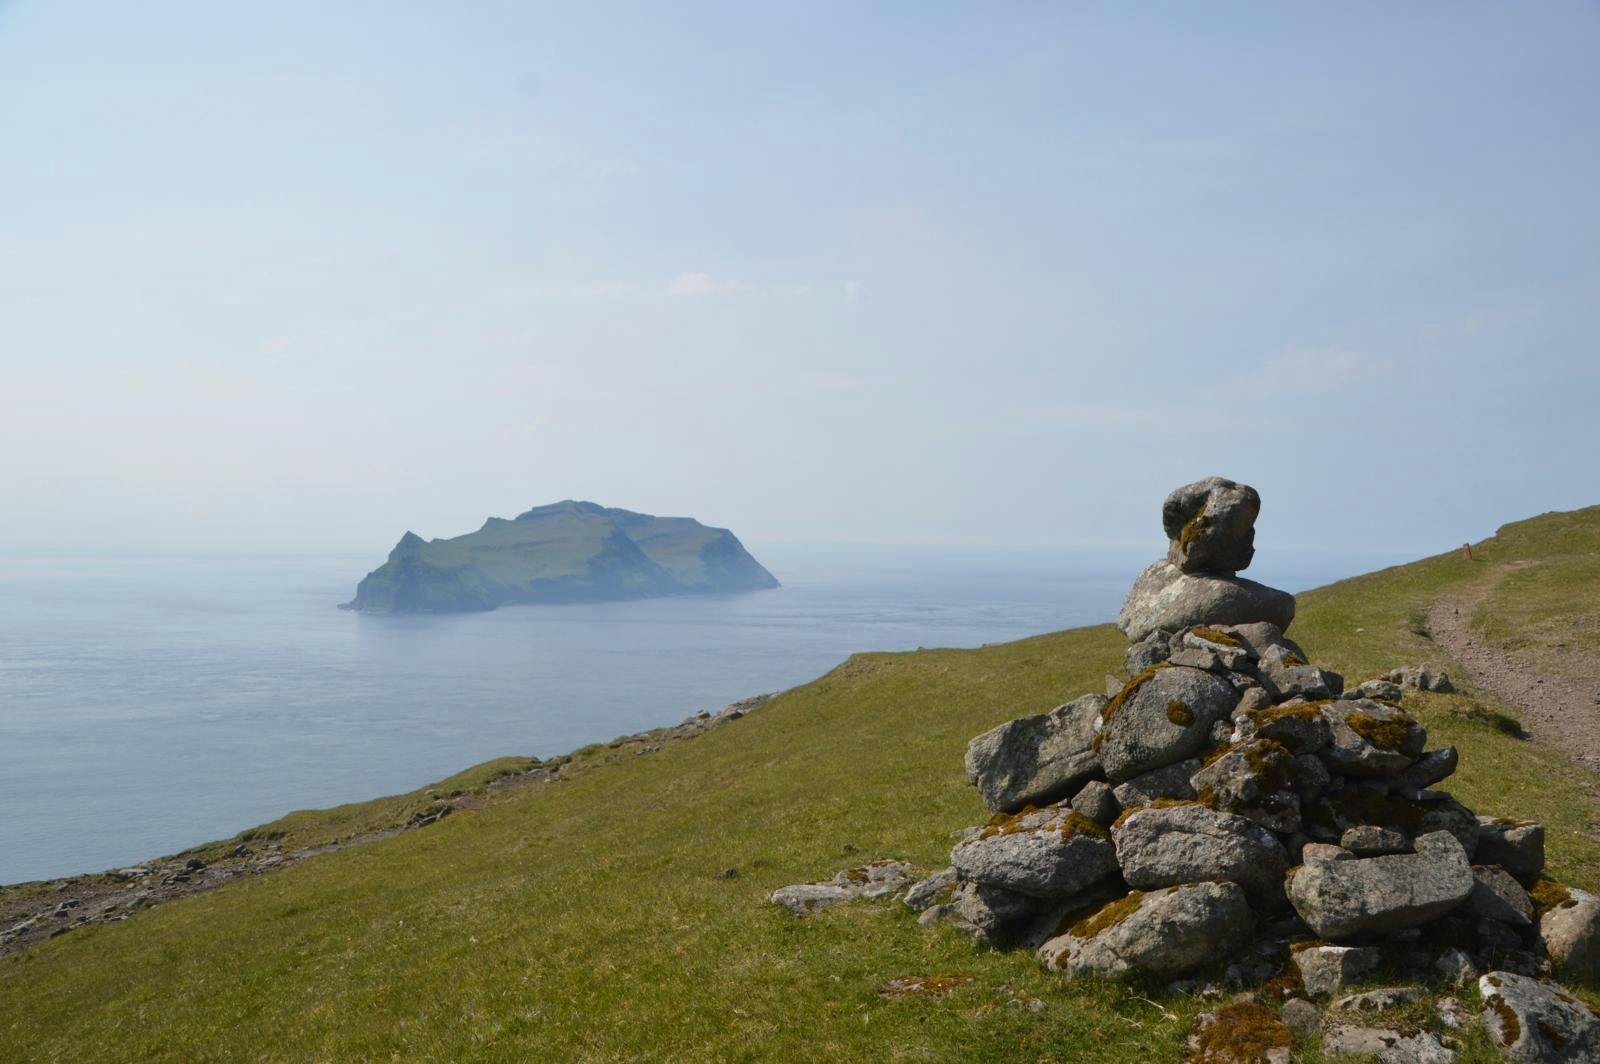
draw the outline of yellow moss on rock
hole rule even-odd
[[[1106,706],[1101,711],[1100,717],[1103,722],[1108,722],[1127,700],[1134,696],[1139,688],[1151,679],[1161,670],[1173,667],[1170,663],[1162,662],[1151,666],[1129,680],[1119,692],[1109,700]]]
[[[1180,700],[1169,701],[1166,711],[1166,716],[1171,723],[1181,727],[1186,727],[1192,724],[1195,718],[1193,712],[1189,706]]]
[[[1243,641],[1232,635],[1210,627],[1195,627],[1190,632],[1201,639],[1220,645],[1240,650],[1247,650]]]
[[[1528,892],[1535,905],[1536,915],[1541,917],[1550,910],[1575,904],[1569,889],[1564,885],[1552,880],[1540,877]]]
[[[1202,805],[1199,801],[1188,799],[1179,799],[1159,797],[1145,804],[1133,806],[1126,809],[1117,817],[1113,824],[1113,828],[1120,827],[1133,815],[1147,810]]]
[[[1075,937],[1081,939],[1089,939],[1103,931],[1120,924],[1137,912],[1141,906],[1145,893],[1135,889],[1122,898],[1109,902],[1074,924],[1069,932]]]
[[[1395,718],[1381,718],[1356,710],[1343,719],[1351,729],[1374,746],[1384,750],[1397,751],[1403,747],[1409,734],[1410,726],[1416,722],[1402,713]]]
[[[1198,1032],[1192,1060],[1201,1064],[1264,1064],[1272,1050],[1292,1048],[1294,1042],[1293,1035],[1270,1007],[1254,1002],[1239,1002],[1219,1009],[1212,1023]]]

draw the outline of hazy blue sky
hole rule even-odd
[[[0,546],[385,551],[407,527],[434,537],[567,496],[724,523],[749,538],[1159,544],[1158,503],[1169,487],[1214,472],[1250,481],[1264,492],[1260,545],[1445,548],[1537,511],[1600,503],[1600,8],[1591,3],[938,4],[116,3],[22,1],[0,9]]]

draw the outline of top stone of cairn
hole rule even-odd
[[[1207,573],[1230,574],[1248,568],[1254,553],[1254,523],[1260,511],[1260,496],[1254,488],[1224,478],[1212,476],[1174,490],[1163,503],[1163,525],[1170,542],[1167,559],[1184,573]]]

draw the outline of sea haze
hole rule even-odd
[[[14,799],[11,814],[0,819],[0,883],[112,868],[234,833],[289,812],[407,791],[489,758],[510,754],[554,755],[816,678],[855,651],[977,645],[1108,620],[1150,552],[751,544],[752,552],[784,582],[779,590],[593,605],[507,607],[491,613],[432,616],[367,616],[335,609],[374,562],[361,557],[123,558],[0,555],[0,773]],[[1279,559],[1248,574],[1295,591],[1403,559],[1313,554]]]

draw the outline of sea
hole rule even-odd
[[[338,610],[375,559],[358,556],[77,556],[0,553],[0,779],[11,798],[0,822],[0,884],[122,867],[231,834],[287,813],[409,791],[493,757],[515,754],[547,757],[813,680],[857,651],[979,646],[1111,619],[1136,574],[1160,550],[931,547],[751,542],[750,549],[784,584],[778,590],[590,605],[518,606],[480,614],[381,617]],[[1260,556],[1248,575],[1294,592],[1407,559],[1377,554],[1282,552],[1270,561]]]

